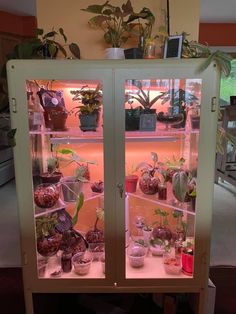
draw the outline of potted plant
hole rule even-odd
[[[175,172],[172,178],[172,185],[173,193],[176,199],[180,202],[190,202],[191,200],[191,192],[193,198],[196,197],[196,178],[191,175],[193,174],[189,171],[181,170],[182,171]]]
[[[135,268],[139,268],[144,266],[144,262],[147,252],[147,250],[144,245],[137,242],[135,242],[130,245],[129,246],[127,250],[128,259],[129,259],[130,266]]]
[[[165,211],[166,210],[162,210],[159,208],[155,210],[154,215],[156,215],[159,217],[159,221],[155,222],[154,223],[154,224],[158,223],[158,225],[153,228],[152,236],[154,239],[158,239],[170,241],[172,238],[172,234],[171,230],[167,227],[168,225],[168,221],[167,216],[170,214]]]
[[[42,183],[51,183],[55,184],[59,182],[62,177],[62,172],[60,171],[59,164],[59,160],[57,156],[58,155],[48,158],[47,163],[47,172],[44,172],[40,174],[40,176]]]
[[[172,213],[173,218],[176,220],[176,233],[172,232],[172,235],[175,240],[175,241],[179,241],[181,242],[186,240],[187,230],[187,224],[184,220],[183,222],[183,212],[178,210],[176,210],[172,211]]]
[[[170,249],[170,241],[166,240],[163,240],[159,238],[155,238],[151,237],[150,242],[150,250],[153,256],[162,256],[164,252],[168,252]]]
[[[162,112],[159,112],[157,117],[158,121],[165,123],[169,123],[171,124],[173,128],[185,128],[186,121],[187,117],[187,107],[193,106],[198,100],[198,99],[195,95],[190,93],[186,91],[181,88],[177,89],[171,89],[163,93],[160,98],[162,99],[161,105],[162,104],[166,104],[168,101],[170,105],[167,115]]]
[[[61,52],[64,57],[67,57],[67,53],[64,47],[60,42],[56,40],[56,37],[61,37],[65,44],[67,42],[67,38],[62,27],[57,30],[52,29],[51,31],[45,33],[43,29],[37,28],[35,31],[36,35],[35,38],[30,39],[19,44],[15,46],[13,52],[9,55],[9,59],[33,59],[52,58],[56,58],[59,51]],[[78,45],[74,43],[68,45],[70,51],[76,58],[80,58],[80,51]]]
[[[87,160],[84,159],[79,156],[74,150],[66,148],[61,148],[63,149],[58,150],[58,154],[61,154],[61,156],[58,156],[59,160],[66,162],[65,168],[71,164],[75,164],[75,166],[74,175],[72,176],[63,177],[60,182],[61,182],[61,186],[64,200],[67,202],[71,202],[76,201],[78,195],[81,191],[83,183],[88,182],[89,180],[88,164],[95,164],[95,162]]]
[[[106,50],[107,56],[110,59],[124,59],[124,52],[121,47],[128,39],[130,35],[129,31],[132,27],[132,23],[128,22],[130,14],[134,13],[133,12],[133,8],[130,0],[126,0],[128,1],[120,6],[122,7],[111,5],[109,1],[107,1],[101,5],[97,4],[93,5],[89,5],[86,9],[82,9],[83,11],[95,14],[88,22],[91,27],[96,28],[100,28],[104,33],[104,39],[106,43],[112,47]]]
[[[126,95],[127,99],[127,103],[129,106],[129,108],[126,108],[125,111],[125,130],[128,131],[135,131],[139,130],[140,120],[140,118],[141,106],[133,107],[132,102],[133,104],[133,100],[129,98],[131,97],[128,95]]]
[[[126,95],[129,101],[137,101],[140,105],[141,108],[140,113],[140,124],[139,129],[142,130],[150,129],[154,131],[156,128],[156,109],[152,108],[161,97],[162,97],[163,93],[161,93],[158,95],[151,98],[150,94],[150,90],[149,88],[145,89],[144,88],[142,81],[138,80],[132,80],[132,86],[138,90],[135,92],[130,92]],[[149,129],[144,121],[148,119],[152,119],[152,123],[150,123]]]
[[[194,240],[192,239],[188,239],[182,243],[181,261],[182,263],[182,271],[187,275],[191,275],[193,274],[194,262]]]
[[[135,193],[137,188],[138,177],[139,176],[135,174],[136,172],[136,166],[132,165],[133,166],[129,168],[126,164],[127,167],[126,168],[125,185],[125,191],[129,193]]]
[[[141,191],[145,194],[151,194],[149,195],[156,194],[158,191],[158,186],[160,182],[160,180],[156,174],[157,174],[158,170],[158,157],[156,153],[155,152],[151,152],[151,158],[153,162],[153,164],[152,165],[146,162],[142,162],[140,163],[136,166],[136,170],[141,170],[141,177],[139,180],[139,187]]]
[[[104,252],[104,235],[103,230],[99,229],[98,226],[97,227],[99,221],[103,221],[104,219],[104,210],[101,208],[97,208],[96,211],[96,218],[95,223],[93,229],[87,231],[85,238],[89,245],[89,247],[93,255],[94,260],[98,260],[103,252]]]
[[[55,213],[53,214],[48,216],[38,217],[36,219],[36,226],[37,246],[37,250],[39,254],[45,257],[49,257],[54,255],[58,252],[60,245],[62,237],[62,235],[56,231],[55,227],[58,222],[58,215],[59,214]]]
[[[165,179],[165,182],[172,182],[172,178],[174,174],[175,173],[181,170],[183,170],[183,165],[184,167],[185,160],[183,157],[177,158],[173,155],[172,159],[166,158],[167,159],[163,162],[161,162],[159,163],[161,171]]]
[[[73,90],[69,92],[73,95],[72,101],[78,101],[80,105],[75,107],[69,112],[74,114],[79,116],[80,122],[80,129],[83,131],[96,131],[98,124],[99,117],[99,113],[101,109],[101,104],[102,94],[99,83],[94,90],[87,85],[82,86],[79,90]]]
[[[71,217],[68,213],[64,212],[64,216],[60,219],[58,221],[56,228],[62,235],[62,237],[60,245],[60,250],[67,253],[71,253],[72,256],[78,253],[84,253],[87,248],[88,248],[88,244],[86,240],[81,234],[81,233],[76,230],[75,227],[78,221],[78,215],[84,203],[84,195],[81,191],[78,196],[76,201],[74,213],[73,217]]]

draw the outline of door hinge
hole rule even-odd
[[[17,103],[15,98],[12,98],[11,101],[12,111],[13,113],[17,113]]]
[[[211,112],[216,112],[217,108],[217,98],[216,97],[212,97],[211,102]]]

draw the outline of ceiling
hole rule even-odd
[[[236,23],[236,0],[200,0],[201,4],[200,13],[200,18],[201,22],[206,22],[211,23],[215,22],[222,23],[228,22],[229,23]],[[6,11],[12,13],[20,15],[36,15],[36,0],[0,0],[0,10]]]

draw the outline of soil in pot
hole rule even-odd
[[[139,180],[139,185],[140,189],[144,194],[151,195],[156,194],[158,191],[158,186],[160,182],[161,181],[157,178],[150,175],[144,174]]]
[[[53,234],[55,235],[50,235],[50,236],[37,239],[37,250],[39,254],[45,257],[49,257],[55,255],[58,251],[61,243],[62,235],[58,233]]]
[[[42,183],[50,183],[55,184],[59,182],[62,176],[62,174],[63,173],[59,172],[56,171],[52,173],[48,172],[42,173],[40,176]]]
[[[37,186],[34,192],[34,200],[36,205],[41,208],[50,208],[54,206],[58,200],[59,198],[59,189],[53,184],[48,183],[44,183]]]
[[[59,111],[53,110],[50,112],[51,128],[54,131],[65,131],[67,130],[66,126],[66,122],[68,115],[68,113],[64,111]]]

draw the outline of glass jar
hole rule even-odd
[[[59,192],[58,187],[55,186],[57,185],[46,183],[45,183],[37,186],[34,192],[34,200],[36,205],[41,208],[50,208],[54,206],[58,200],[59,198]]]
[[[72,253],[70,252],[63,252],[61,258],[61,267],[64,273],[65,272],[70,272],[72,268],[72,263],[71,259],[72,257]]]
[[[154,41],[150,39],[147,39],[145,43],[144,50],[143,58],[146,59],[152,59],[156,58],[156,47]]]

